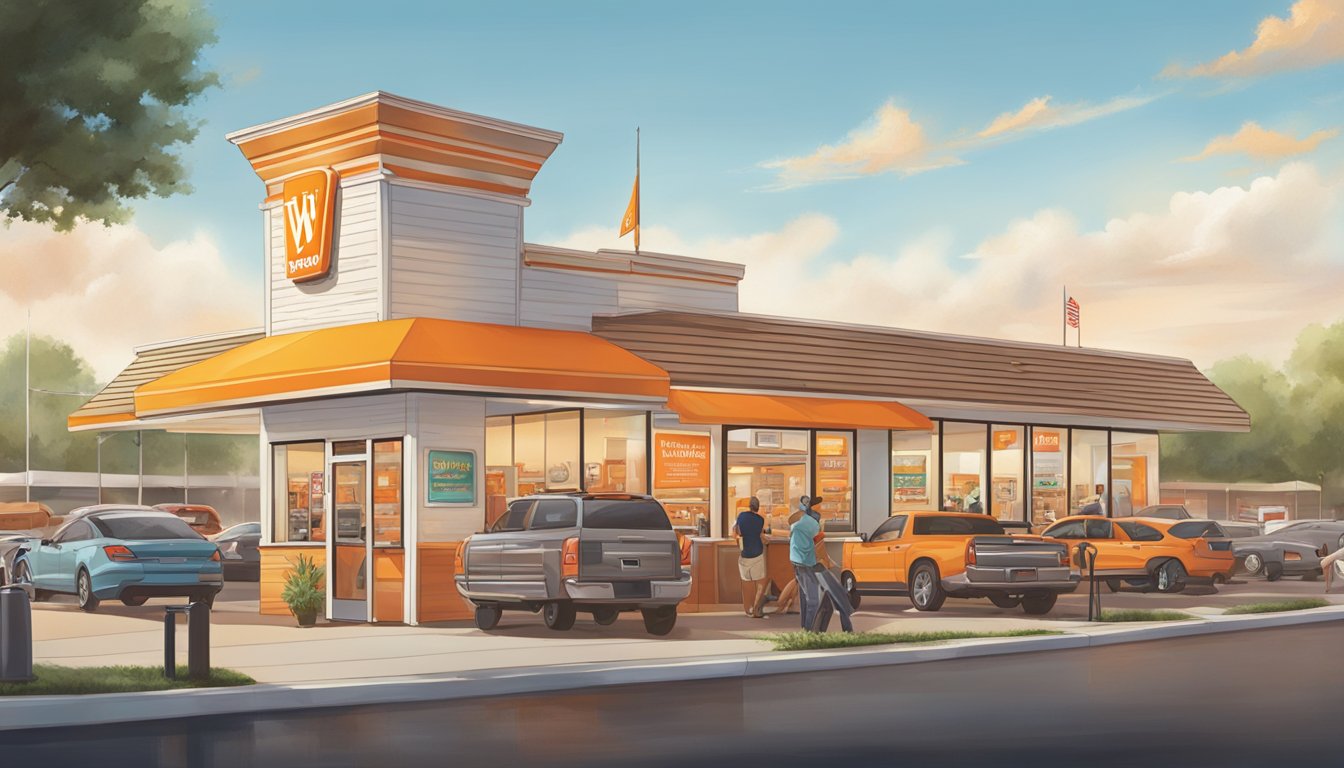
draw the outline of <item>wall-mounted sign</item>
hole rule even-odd
[[[1059,452],[1061,449],[1061,433],[1054,431],[1033,430],[1033,450],[1040,452]]]
[[[297,283],[324,278],[328,275],[331,263],[335,211],[336,173],[330,169],[319,169],[300,174],[285,181],[283,186],[281,211],[285,226],[286,256],[286,276]]]
[[[431,450],[427,452],[426,470],[427,487],[427,502],[431,504],[474,504],[476,500],[476,455],[473,451]]]
[[[310,473],[310,483],[309,490],[310,496],[316,497],[324,495],[324,482],[325,476],[323,471],[314,471]]]
[[[816,439],[816,452],[818,456],[844,456],[848,455],[848,440],[846,436],[840,435],[818,435]]]
[[[1017,430],[995,430],[993,433],[992,445],[994,450],[1004,450],[1016,446],[1018,439],[1018,434]]]
[[[710,488],[710,437],[706,435],[692,435],[660,433],[654,436],[654,488],[659,490],[681,488]]]

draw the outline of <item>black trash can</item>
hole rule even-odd
[[[34,679],[32,669],[32,633],[30,597],[26,587],[15,585],[0,587],[0,682],[29,682]]]

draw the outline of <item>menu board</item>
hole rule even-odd
[[[708,435],[693,435],[660,433],[655,435],[654,488],[659,490],[682,488],[710,488],[710,439]]]
[[[894,499],[899,502],[924,502],[928,500],[928,458],[923,455],[892,455],[892,483]]]
[[[474,504],[476,500],[476,455],[473,451],[429,450],[427,461],[427,502],[431,504]]]

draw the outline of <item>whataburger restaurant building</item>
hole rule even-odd
[[[451,579],[456,549],[464,538],[497,520],[510,498],[543,491],[648,492],[663,502],[674,526],[692,537],[694,591],[682,610],[702,610],[740,602],[731,521],[754,495],[778,535],[801,495],[822,495],[825,531],[836,542],[870,530],[895,511],[943,507],[1041,523],[1073,513],[1095,496],[1114,514],[1157,502],[1161,432],[1249,429],[1248,415],[1186,360],[738,313],[742,265],[662,254],[571,250],[527,243],[523,225],[531,181],[563,139],[561,134],[377,92],[229,135],[266,185],[260,218],[266,264],[264,328],[148,345],[106,388],[68,418],[72,430],[155,430],[257,434],[261,445],[262,613],[285,614],[280,585],[298,554],[327,564],[330,619],[417,623],[469,617]],[[771,546],[771,575],[780,586],[788,580],[783,544]]]

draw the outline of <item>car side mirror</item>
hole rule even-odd
[[[41,546],[49,546],[53,544],[53,539],[43,539],[39,542]]]
[[[860,540],[863,542],[867,542],[869,538],[868,534],[866,533],[861,532],[859,535]]]

